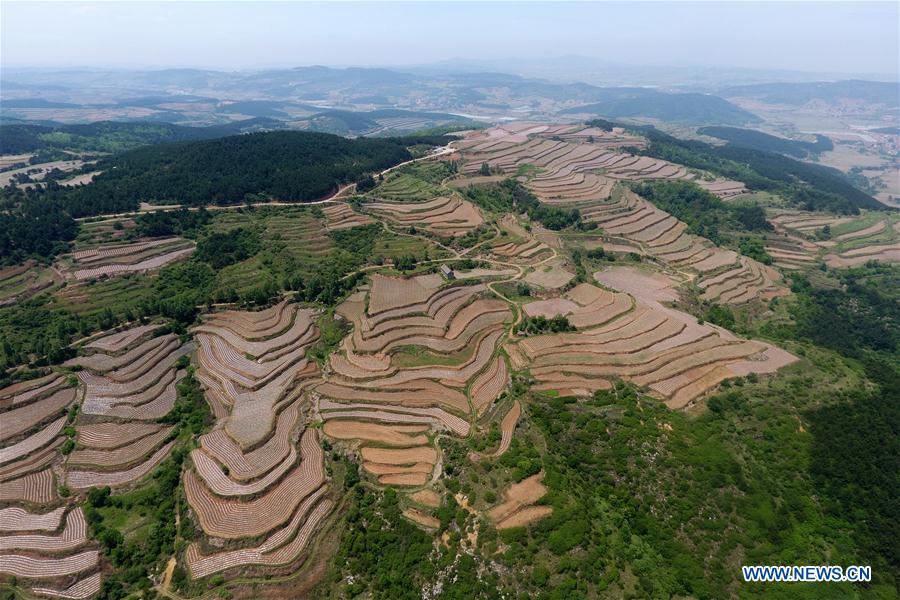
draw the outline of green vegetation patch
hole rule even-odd
[[[751,231],[765,231],[773,228],[766,218],[765,211],[757,206],[727,204],[713,194],[688,181],[656,181],[637,184],[633,186],[634,191],[659,208],[686,223],[690,232],[719,244],[727,241],[726,231],[730,230]]]
[[[500,214],[510,212],[518,214],[525,213],[533,220],[541,223],[550,230],[559,230],[579,224],[581,220],[580,212],[576,209],[566,209],[547,205],[540,202],[535,195],[514,179],[510,178],[500,183],[475,186],[470,186],[464,191],[466,198],[478,206],[487,211]]]
[[[815,143],[801,140],[793,140],[776,136],[755,130],[724,126],[708,126],[697,129],[699,134],[705,135],[721,139],[736,146],[784,154],[800,159],[806,158],[810,155],[834,150],[834,143],[826,136],[817,134]]]
[[[576,329],[569,321],[567,317],[563,315],[558,315],[548,318],[542,315],[530,317],[526,317],[517,325],[517,333],[528,335],[536,335],[544,333],[559,333],[576,331]]]
[[[257,254],[261,248],[261,242],[259,234],[252,229],[238,228],[225,233],[213,233],[199,241],[195,256],[197,260],[208,263],[215,269],[219,269],[247,259]]]
[[[387,175],[374,190],[373,195],[384,199],[398,201],[416,201],[437,196],[441,193],[440,183],[445,179],[453,174],[455,165],[444,161],[424,161],[405,166]]]
[[[442,366],[457,366],[465,363],[472,358],[476,345],[471,344],[459,351],[445,354],[434,352],[420,346],[408,346],[399,348],[392,352],[392,363],[400,368],[411,368],[429,365]]]

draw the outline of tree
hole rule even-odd
[[[376,182],[371,175],[367,175],[356,182],[356,190],[360,193],[364,193],[373,189],[376,187]]]
[[[393,263],[395,268],[401,271],[407,271],[415,269],[417,262],[416,256],[410,255],[404,255],[393,258]]]

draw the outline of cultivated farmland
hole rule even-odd
[[[759,298],[767,299],[788,293],[778,282],[782,278],[777,271],[729,250],[718,248],[705,239],[688,233],[684,223],[631,192],[614,186],[617,181],[693,179],[694,175],[682,167],[653,158],[633,156],[597,143],[575,143],[546,138],[541,127],[533,127],[522,130],[531,134],[523,139],[522,132],[509,133],[509,126],[496,132],[480,132],[457,144],[465,160],[463,172],[474,173],[484,164],[511,174],[525,165],[539,170],[535,177],[519,177],[544,203],[578,209],[585,221],[597,225],[603,233],[610,249],[620,251],[625,248],[661,261],[675,269],[695,274],[705,300],[726,304],[742,304]],[[733,195],[744,186],[735,182],[698,182],[701,186],[719,195]],[[545,280],[537,270],[526,280],[544,287],[557,288],[567,282],[563,280]],[[514,250],[514,245],[501,250]]]
[[[721,487],[694,477],[701,468],[721,476],[706,459],[683,469],[677,453],[695,450],[688,426],[713,432],[721,419],[675,414],[679,410],[723,412],[741,390],[766,397],[751,407],[768,410],[773,394],[825,363],[811,341],[785,337],[785,346],[804,360],[773,345],[761,323],[799,323],[799,284],[790,298],[780,270],[818,268],[826,282],[834,267],[897,259],[898,217],[873,211],[852,217],[768,207],[772,229],[747,225],[739,244],[730,228],[714,239],[735,246],[732,251],[692,232],[705,231],[688,211],[682,221],[633,192],[632,180],[688,180],[721,197],[743,194],[745,184],[635,153],[647,139],[599,125],[512,123],[468,133],[435,159],[398,168],[360,195],[295,207],[248,196],[251,206],[83,223],[80,235],[51,268],[34,260],[0,270],[0,302],[36,297],[20,308],[43,329],[0,388],[0,584],[27,596],[86,598],[117,584],[125,554],[159,533],[161,541],[139,578],[163,596],[295,597],[332,567],[355,595],[379,597],[378,587],[363,578],[357,550],[383,534],[372,560],[391,555],[391,536],[430,556],[465,547],[478,569],[507,564],[520,552],[554,564],[578,559],[602,537],[586,516],[628,521],[630,497],[648,501],[643,478],[666,472],[670,460],[700,489],[719,492]],[[652,500],[695,506],[667,481]],[[148,224],[182,237],[134,238]],[[581,541],[567,550],[558,538],[571,532]],[[158,515],[149,495],[165,488]],[[866,379],[834,372],[862,390]],[[47,367],[47,345],[64,358]],[[781,378],[759,378],[790,365]],[[708,522],[710,503],[696,517]],[[58,285],[52,297],[38,293]]]
[[[107,276],[155,270],[189,255],[196,249],[193,242],[180,238],[164,238],[119,245],[105,245],[87,249],[82,249],[64,257],[60,263],[60,269],[76,280],[81,281]]]
[[[25,299],[49,289],[55,285],[62,283],[63,278],[55,269],[41,266],[31,259],[19,265],[10,267],[0,268],[0,306],[14,303],[20,300]]]
[[[147,326],[142,326],[96,339],[85,345],[80,355],[65,364],[80,367],[79,377],[84,384],[85,394],[81,409],[82,417],[76,427],[78,447],[68,458],[66,482],[72,489],[84,489],[95,486],[121,487],[133,484],[147,475],[167,457],[174,445],[173,428],[158,425],[154,422],[170,411],[175,404],[177,383],[186,373],[175,364],[194,349],[192,343],[184,343],[174,334],[157,335],[158,329]]]
[[[623,245],[659,261],[675,270],[692,275],[702,291],[702,299],[723,304],[741,304],[760,299],[767,299],[788,294],[787,290],[780,284],[781,276],[777,271],[750,258],[739,255],[735,252],[715,246],[705,239],[689,233],[685,224],[628,190],[623,190],[612,203],[597,205],[584,209],[582,214],[590,221],[597,224],[612,242],[612,250],[618,250],[618,245]]]
[[[766,239],[766,249],[778,266],[786,270],[800,270],[817,265],[823,262],[830,267],[837,268],[859,266],[872,260],[882,262],[900,262],[900,219],[896,215],[872,212],[856,217],[838,217],[828,214],[793,211],[781,211],[769,218],[776,232]]]
[[[259,312],[228,310],[207,315],[193,333],[198,343],[196,376],[201,382],[217,420],[214,430],[200,437],[200,446],[191,452],[193,467],[184,474],[185,495],[203,536],[189,546],[184,558],[192,577],[199,578],[238,567],[288,565],[300,559],[314,533],[331,509],[319,430],[306,427],[307,390],[320,380],[318,366],[305,355],[319,337],[315,313],[284,301]],[[223,550],[216,540],[230,540],[229,549]]]
[[[488,515],[498,529],[505,529],[524,526],[543,518],[552,513],[552,507],[535,505],[546,493],[546,489],[541,482],[545,473],[539,473],[510,486],[503,494],[503,501],[489,510]]]
[[[335,439],[359,444],[363,470],[380,484],[416,488],[430,484],[440,455],[430,435],[444,433],[460,437],[469,436],[473,415],[483,413],[507,384],[505,361],[495,353],[511,314],[506,303],[488,297],[485,285],[441,285],[441,280],[429,275],[403,279],[374,275],[368,290],[357,292],[338,307],[337,313],[353,325],[353,332],[342,342],[340,351],[332,356],[324,382],[316,388],[319,412],[325,421],[325,434]],[[434,524],[424,514],[408,511],[408,517],[430,528]]]
[[[342,202],[338,202],[327,205],[322,209],[325,216],[326,228],[330,231],[350,228],[358,226],[370,224],[374,222],[370,217],[355,212],[349,204]]]
[[[60,448],[66,439],[65,429],[69,421],[69,412],[81,396],[69,377],[52,371],[45,376],[17,383],[0,390],[0,488],[0,576],[15,576],[36,595],[77,598],[88,598],[100,590],[98,551],[92,548],[84,513],[77,504],[60,497],[58,490],[62,470]]]
[[[479,210],[467,201],[455,196],[444,196],[424,202],[390,202],[380,201],[370,202],[364,205],[365,209],[395,225],[421,228],[440,237],[457,237],[465,234],[483,223],[483,218]]]
[[[491,247],[491,253],[503,260],[510,260],[527,264],[546,258],[551,252],[550,247],[536,238],[520,224],[514,215],[506,214],[499,219],[498,224],[501,230],[501,234]]]
[[[622,378],[647,387],[671,408],[684,408],[725,379],[744,375],[750,372],[769,373],[797,359],[768,343],[740,339],[723,329],[700,324],[691,316],[662,305],[659,300],[671,298],[657,280],[634,269],[620,267],[597,273],[597,279],[604,284],[640,294],[639,299],[628,293],[607,291],[590,284],[580,284],[556,300],[535,302],[524,306],[527,314],[564,315],[579,329],[573,333],[545,334],[524,338],[510,347],[510,355],[515,368],[527,367],[537,382],[535,389],[558,391],[562,394],[582,393],[609,388],[613,379]]]

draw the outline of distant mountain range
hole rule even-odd
[[[333,123],[334,114],[321,117],[326,111],[364,112],[402,109],[416,114],[431,113],[434,121],[446,121],[449,114],[487,119],[518,118],[545,118],[578,112],[577,107],[586,108],[587,114],[616,117],[643,117],[688,124],[742,124],[757,121],[755,116],[715,96],[642,87],[602,87],[585,83],[551,81],[498,72],[408,72],[379,68],[335,68],[311,66],[253,72],[227,72],[193,69],[170,69],[155,71],[109,71],[89,69],[61,71],[10,71],[3,74],[0,108],[6,118],[79,122],[103,120],[161,120],[194,125],[211,125],[241,118],[267,117],[291,122],[310,121],[306,126],[315,127],[316,122],[326,123],[326,130],[355,134],[382,127],[379,122],[386,114],[371,115],[366,128],[358,121],[349,127]]]
[[[887,107],[900,107],[900,84],[893,82],[854,80],[841,81],[793,83],[768,83],[728,87],[718,90],[721,96],[731,98],[749,98],[772,104],[800,105],[817,100],[832,104],[844,101],[862,101],[873,104],[881,104]]]
[[[779,69],[747,68],[728,66],[668,65],[641,65],[618,63],[594,57],[579,55],[562,56],[534,58],[513,57],[501,59],[483,60],[456,58],[425,65],[417,65],[396,69],[408,72],[431,74],[438,74],[492,71],[510,73],[524,77],[538,78],[556,82],[569,82],[578,81],[604,87],[617,86],[645,86],[677,88],[687,91],[711,91],[721,87],[778,82],[796,83],[855,79],[876,80],[893,80],[897,75],[868,73],[814,72]]]
[[[105,120],[170,122],[188,125],[217,125],[248,118],[271,118],[299,127],[356,136],[404,128],[400,120],[406,117],[408,125],[439,126],[463,118],[493,120],[587,115],[615,118],[648,119],[685,125],[749,125],[761,119],[730,100],[749,98],[772,103],[803,103],[816,98],[830,103],[842,98],[897,105],[896,84],[866,81],[767,83],[737,86],[601,86],[581,82],[530,78],[504,72],[477,70],[451,63],[405,70],[378,68],[308,66],[286,69],[229,72],[198,69],[175,69],[132,71],[93,69],[57,70],[4,70],[0,84],[0,113],[6,119],[82,123]],[[580,64],[589,67],[588,59],[574,59],[573,70]],[[401,110],[409,112],[388,117],[383,110]],[[350,113],[374,113],[367,116],[352,116]],[[384,119],[393,119],[393,125],[385,125]]]

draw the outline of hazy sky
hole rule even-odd
[[[185,66],[237,69],[307,65],[413,65],[453,58],[481,59],[555,57],[573,53],[628,64],[714,65],[832,72],[897,74],[900,49],[900,2],[700,3],[601,2],[597,3],[376,3],[202,2],[88,3],[14,2],[3,0],[0,9],[2,64],[6,66],[103,66],[158,67]]]

